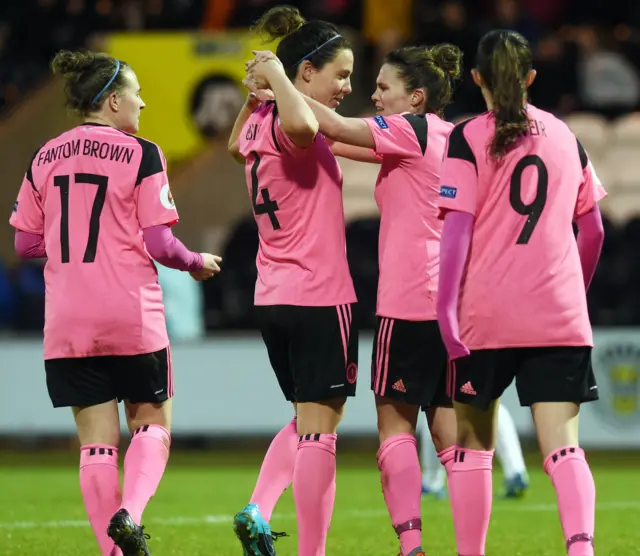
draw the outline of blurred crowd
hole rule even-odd
[[[640,2],[617,0],[357,0],[291,0],[285,3],[297,6],[307,18],[321,18],[352,29],[361,36],[365,46],[363,60],[357,60],[360,83],[372,84],[381,58],[388,50],[407,44],[451,42],[463,48],[467,70],[472,66],[478,38],[488,29],[498,27],[516,29],[528,38],[533,46],[538,77],[531,90],[532,102],[561,116],[587,111],[611,121],[640,108]],[[283,3],[266,0],[26,0],[0,2],[0,115],[5,115],[46,78],[50,59],[58,49],[83,47],[93,34],[118,30],[134,32],[168,29],[216,31],[248,27],[269,7]],[[215,329],[249,329],[256,326],[252,307],[257,239],[254,222],[250,217],[231,230],[223,254],[225,265],[223,275],[200,286],[184,275],[162,268],[160,277],[165,293],[170,332],[176,337],[193,338]],[[607,237],[602,260],[588,298],[593,325],[640,325],[640,258],[636,256],[640,238],[640,218],[611,218],[607,223]],[[44,287],[40,263],[24,263],[9,270],[0,263],[0,330],[40,331],[43,323]],[[377,281],[377,219],[368,215],[349,219],[348,251],[365,326],[373,324]],[[459,85],[448,118],[485,111],[482,99],[468,77]],[[632,188],[640,200],[640,177]],[[601,145],[608,145],[604,134]],[[612,159],[608,167],[618,166]]]
[[[561,113],[584,109],[615,116],[638,107],[640,100],[640,3],[620,0],[425,0],[289,0],[308,18],[320,18],[360,31],[367,48],[363,67],[370,77],[382,54],[396,46],[447,41],[461,46],[470,67],[479,37],[489,28],[502,27],[521,31],[534,46],[539,77],[532,90],[534,102],[541,107]],[[280,3],[269,0],[23,0],[19,2],[0,2],[0,111],[17,104],[25,94],[45,78],[50,58],[58,49],[82,47],[92,34],[119,30],[136,32],[169,29],[197,29],[211,31],[250,26],[267,8]],[[468,78],[460,87],[453,110],[458,113],[483,110]]]

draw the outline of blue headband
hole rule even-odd
[[[316,53],[325,46],[334,40],[341,37],[341,35],[340,34],[336,34],[318,47],[306,55],[301,58],[293,67],[297,66],[302,62],[310,57]]]
[[[121,65],[119,60],[116,60],[116,70],[112,76],[98,94],[94,98],[91,104],[93,107],[96,103],[103,94],[110,86],[113,83],[119,72]]]

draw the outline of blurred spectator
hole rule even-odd
[[[614,117],[630,111],[638,106],[640,99],[640,79],[638,71],[623,54],[618,51],[612,37],[598,30],[592,26],[585,26],[576,30],[575,38],[580,50],[577,68],[580,99],[583,109],[597,111],[610,117]]]
[[[414,44],[425,45],[439,43],[451,43],[456,45],[463,51],[464,57],[463,61],[464,65],[463,77],[456,90],[454,104],[446,108],[446,117],[452,119],[462,114],[483,112],[486,106],[478,89],[473,82],[470,74],[475,62],[475,54],[480,35],[472,24],[468,9],[461,0],[444,0],[437,11],[422,10],[417,13],[419,18],[416,22],[413,41]]]
[[[235,0],[206,0],[206,5],[202,25],[202,29],[209,31],[220,31],[227,27],[235,4]]]
[[[530,90],[531,101],[538,107],[555,113],[559,115],[568,113],[576,108],[578,103],[576,73],[575,69],[576,63],[576,47],[571,43],[565,43],[555,34],[550,34],[541,39],[534,60],[534,67],[538,74]]]
[[[534,48],[540,36],[540,25],[522,6],[520,0],[495,0],[492,17],[485,21],[483,33],[494,28],[510,29],[518,32],[524,36]]]
[[[371,61],[376,73],[384,55],[390,51],[400,47],[411,38],[412,30],[411,17],[413,0],[363,0],[363,24],[362,31],[364,38],[373,46],[373,54]]]
[[[265,11],[281,3],[273,0],[234,0],[234,8],[228,21],[230,27],[250,27],[256,22]],[[294,4],[292,1],[290,4]]]
[[[522,0],[522,7],[528,13],[540,24],[548,28],[555,28],[565,22],[570,5],[571,0]]]

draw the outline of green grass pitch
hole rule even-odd
[[[246,503],[251,493],[258,470],[259,458],[238,454],[174,454],[160,488],[145,513],[146,530],[151,534],[150,548],[154,556],[172,555],[189,556],[243,556],[231,528],[232,515]],[[99,555],[98,549],[87,523],[78,486],[78,473],[73,454],[58,459],[45,456],[13,458],[0,453],[0,556],[78,556]],[[327,550],[327,556],[382,555],[397,556],[398,544],[392,531],[381,492],[375,455],[367,456],[338,456],[337,500]],[[513,501],[495,500],[486,556],[561,556],[565,554],[553,490],[548,479],[541,470],[539,457],[531,460],[531,490],[524,499]],[[597,486],[598,506],[596,529],[596,555],[601,556],[640,556],[640,458],[636,456],[615,456],[604,454],[592,459]],[[452,521],[448,501],[423,500],[423,546],[429,556],[455,556]],[[274,530],[287,532],[292,536],[278,540],[276,546],[278,556],[296,555],[296,524],[291,490],[284,494],[271,522]],[[496,470],[493,485],[500,487],[502,478]]]

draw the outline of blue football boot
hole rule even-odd
[[[287,536],[286,533],[278,533],[272,532],[269,523],[263,518],[257,505],[255,504],[249,504],[235,515],[233,527],[235,533],[243,546],[244,556],[275,556],[276,552],[273,542],[280,537]]]

